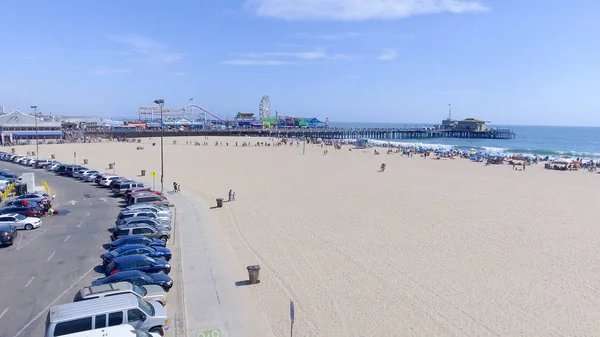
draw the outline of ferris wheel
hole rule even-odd
[[[261,119],[266,119],[270,118],[270,101],[269,97],[266,95],[261,98],[259,106],[259,115]]]

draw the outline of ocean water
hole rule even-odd
[[[407,139],[389,140],[393,143],[402,144],[422,145],[426,147],[467,150],[473,149],[490,153],[523,154],[536,154],[542,156],[563,156],[600,159],[600,127],[572,127],[550,126],[514,126],[490,125],[490,127],[508,128],[513,130],[516,135],[515,139],[504,140],[488,139],[437,138],[431,139]],[[376,128],[405,127],[416,127],[433,126],[430,124],[375,123],[339,123],[331,122],[330,127]]]

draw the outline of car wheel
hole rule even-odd
[[[156,333],[160,335],[160,336],[164,336],[164,329],[161,327],[154,327],[149,330],[150,333]]]
[[[26,230],[31,230],[33,229],[33,225],[29,224],[26,224],[25,227]]]
[[[168,237],[166,236],[162,236],[161,235],[160,240],[166,243],[168,241]]]

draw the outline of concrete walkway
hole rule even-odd
[[[264,314],[257,303],[258,299],[251,292],[249,286],[237,286],[235,282],[243,282],[248,279],[248,273],[233,251],[227,237],[223,233],[216,219],[210,212],[209,206],[200,198],[189,193],[183,192],[179,194],[167,194],[168,198],[176,206],[176,229],[182,256],[173,258],[180,258],[182,266],[183,289],[186,336],[191,337],[209,336],[236,337],[269,337],[273,334]],[[208,332],[218,330],[219,334]]]

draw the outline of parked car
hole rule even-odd
[[[6,206],[13,205],[18,205],[19,200],[20,201],[26,200],[32,203],[38,203],[38,204],[44,201],[50,200],[51,198],[48,194],[44,193],[28,193],[16,197],[11,199],[6,200],[5,204]]]
[[[18,235],[16,227],[12,225],[8,224],[0,224],[0,246],[9,246],[14,244],[14,242]]]
[[[159,301],[163,306],[167,304],[167,300],[165,292],[160,286],[154,285],[137,286],[127,282],[118,282],[97,286],[90,286],[82,288],[75,296],[73,301],[75,302],[92,299],[123,294],[132,294],[147,301]]]
[[[136,210],[131,211],[127,210],[128,211],[121,211],[118,215],[116,220],[116,224],[123,223],[125,219],[138,218],[142,217],[145,218],[155,219],[169,223],[171,219],[171,213],[162,212],[162,213],[150,211]]]
[[[147,273],[155,273],[170,274],[171,266],[166,260],[142,255],[128,255],[130,256],[115,257],[105,268],[105,272],[106,276],[115,274],[121,271],[138,270]]]
[[[80,170],[84,170],[88,169],[79,165],[71,165],[73,166],[68,166],[65,170],[64,175],[70,177],[72,177],[74,173]]]
[[[33,166],[35,168],[45,168],[46,166],[51,164],[51,161],[49,160],[36,160]]]
[[[120,247],[127,245],[142,245],[150,247],[165,247],[166,243],[162,240],[150,238],[146,236],[138,235],[128,235],[113,241],[109,245],[109,250],[114,250]]]
[[[46,166],[44,169],[47,171],[52,171],[52,172],[56,170],[62,164],[58,162],[56,162]]]
[[[104,187],[109,187],[109,186],[112,181],[117,179],[121,177],[117,176],[107,176],[100,180],[100,181],[98,184],[99,186]]]
[[[169,231],[171,228],[171,219],[158,218],[154,218],[145,216],[139,216],[137,217],[128,217],[121,219],[115,220],[115,225],[118,226],[128,224],[147,224],[157,228],[160,227],[166,227]],[[155,214],[149,213],[153,215]]]
[[[124,182],[114,183],[112,187],[112,191],[115,196],[120,196],[124,194],[130,189],[144,186],[143,183],[139,183],[134,181],[126,181]]]
[[[102,175],[103,174],[99,172],[97,173],[93,173],[86,175],[83,176],[82,179],[83,180],[86,182],[95,182],[95,180],[97,177]]]
[[[156,194],[147,192],[144,192],[140,194],[132,194],[129,200],[129,205],[140,204],[155,204],[167,206],[169,205],[168,199],[164,196],[160,194]]]
[[[9,207],[4,207],[0,208],[0,215],[5,214],[10,214],[15,213],[23,215],[29,217],[39,217],[43,216],[43,212],[42,212],[41,208],[40,208],[36,206],[35,207],[29,206],[7,206]]]
[[[161,286],[165,291],[169,291],[173,284],[172,278],[165,274],[150,274],[135,270],[125,271],[94,280],[91,285],[94,286],[119,282],[128,282],[134,285],[140,286],[153,285]]]
[[[172,258],[172,253],[168,248],[162,247],[152,247],[141,244],[128,244],[115,249],[101,255],[102,260],[104,265],[106,265],[113,261],[116,258],[124,256],[139,255],[148,256],[152,258],[161,258],[168,261]]]
[[[147,224],[140,223],[136,224],[127,224],[116,227],[111,236],[111,240],[116,240],[122,237],[132,235],[139,235],[146,236],[150,238],[155,238],[165,242],[169,239],[171,235],[169,230],[164,227],[157,227]]]
[[[40,227],[42,224],[42,219],[34,217],[29,217],[19,214],[13,213],[15,214],[4,214],[0,215],[0,224],[7,224],[15,226],[18,229],[31,230]]]
[[[10,173],[6,171],[0,171],[0,176],[2,176],[6,178],[12,179],[13,181],[17,179],[19,177],[16,174]]]
[[[101,172],[94,170],[83,170],[85,171],[81,172],[81,176],[77,177],[83,180],[85,177],[94,174],[98,174]]]
[[[143,212],[150,213],[154,213],[160,218],[172,218],[172,212],[170,208],[166,206],[157,205],[151,204],[139,204],[135,205],[129,206],[123,209],[120,213]]]

